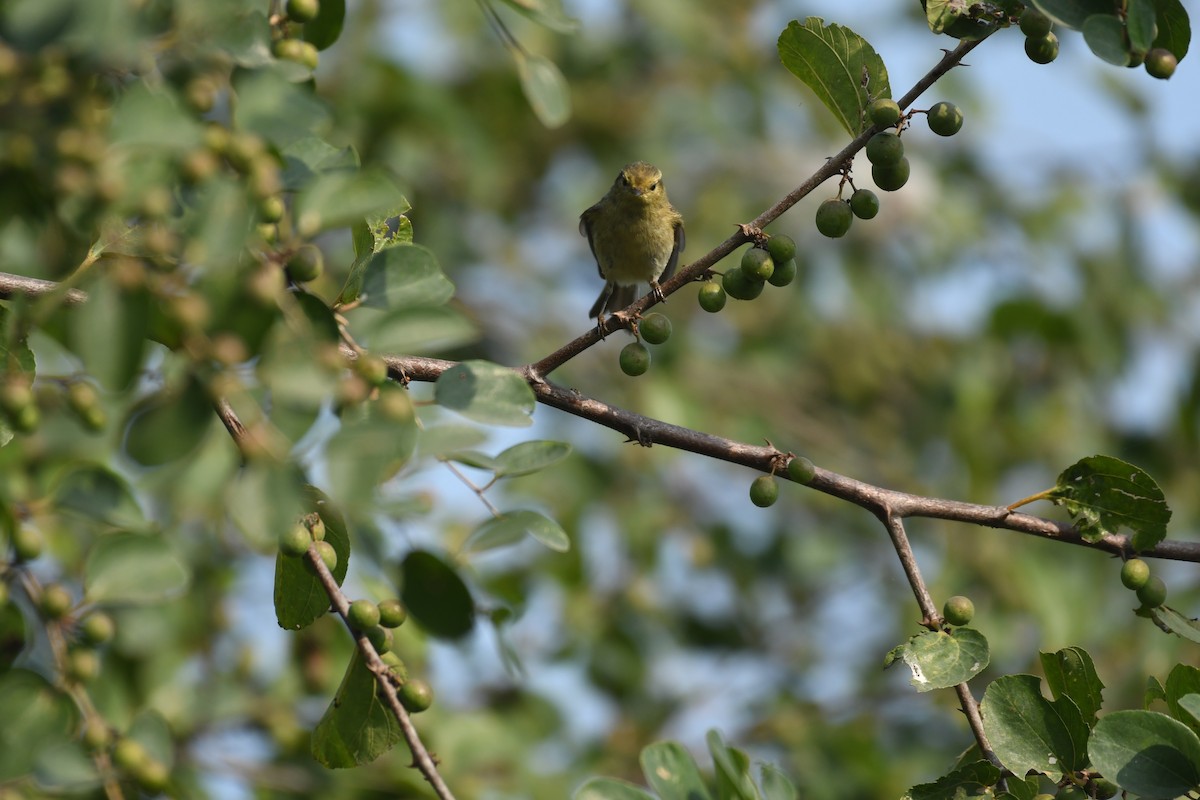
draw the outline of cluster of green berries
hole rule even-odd
[[[889,98],[878,98],[868,106],[867,115],[869,122],[880,130],[869,139],[865,148],[866,156],[872,167],[872,178],[877,187],[885,191],[897,191],[906,184],[910,176],[910,163],[905,154],[901,134],[906,122],[915,112],[904,115],[897,102]],[[854,189],[848,200],[842,196],[842,189],[848,181],[844,181],[839,187],[838,196],[824,201],[817,209],[815,220],[818,231],[829,238],[840,238],[849,231],[854,218],[866,220],[872,219],[880,212],[880,199],[873,191],[850,186]],[[925,112],[929,128],[940,136],[952,136],[961,129],[963,122],[962,112],[956,105],[944,101],[936,104]]]
[[[750,500],[756,506],[764,508],[771,506],[777,501],[779,492],[777,479],[772,474],[758,476],[752,481],[749,491]],[[794,457],[788,463],[787,469],[789,477],[794,481],[804,484],[809,483],[815,475],[815,467],[811,461],[804,457]]]
[[[39,428],[42,410],[57,410],[65,401],[67,407],[87,431],[94,433],[102,431],[107,424],[108,418],[96,388],[90,383],[82,380],[42,382],[35,388],[28,376],[14,372],[0,386],[0,417],[16,432],[28,434]]]
[[[319,62],[319,54],[317,48],[309,42],[288,35],[289,31],[284,28],[284,35],[274,41],[272,48],[273,54],[279,59],[299,64],[310,70],[315,70]],[[313,21],[320,13],[319,0],[288,0],[286,7],[287,20],[294,23],[303,24]]]
[[[653,345],[663,344],[671,337],[672,327],[670,320],[663,314],[655,312],[642,317],[636,324],[634,330],[637,341],[628,344],[619,352],[619,368],[628,376],[639,376],[648,371],[651,361],[651,354],[643,342]]]
[[[1048,16],[1034,7],[1030,6],[1023,11],[1019,19],[1019,28],[1025,36],[1025,51],[1030,60],[1039,64],[1046,64],[1055,60],[1059,53],[1059,41],[1056,35],[1052,32],[1053,22]]]
[[[1135,592],[1137,597],[1143,608],[1156,608],[1164,604],[1167,596],[1167,589],[1162,579],[1152,574],[1149,565],[1141,559],[1135,558],[1126,561],[1122,566],[1120,573],[1121,582],[1127,588]]]

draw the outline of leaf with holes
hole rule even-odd
[[[1047,496],[1053,503],[1064,505],[1084,540],[1095,542],[1109,534],[1116,534],[1122,526],[1134,531],[1132,543],[1135,550],[1144,550],[1160,542],[1166,535],[1166,527],[1172,513],[1155,481],[1140,468],[1111,456],[1097,455],[1079,460],[1060,474],[1055,487]]]

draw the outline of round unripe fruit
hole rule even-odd
[[[815,467],[811,460],[801,456],[792,459],[788,464],[788,472],[790,477],[794,480],[800,483],[805,484],[809,483],[815,476]]]
[[[68,404],[74,412],[82,416],[92,409],[96,407],[99,402],[99,396],[96,390],[90,383],[83,381],[76,381],[69,385],[67,391]]]
[[[1173,53],[1163,48],[1154,48],[1147,53],[1144,61],[1146,72],[1157,79],[1169,79],[1174,73],[1177,67],[1177,58]]]
[[[283,216],[286,210],[284,202],[278,195],[271,195],[261,200],[258,205],[259,216],[264,221],[270,223],[278,222]]]
[[[872,165],[872,178],[877,187],[885,191],[895,191],[903,187],[907,182],[910,176],[910,164],[906,156],[896,164],[887,166]]]
[[[1021,15],[1019,22],[1019,27],[1022,33],[1028,38],[1042,38],[1051,32],[1053,23],[1051,19],[1038,9],[1028,6]]]
[[[108,745],[111,735],[107,725],[100,718],[92,717],[85,722],[82,734],[82,741],[85,747],[92,752],[99,751]]]
[[[1145,584],[1136,591],[1136,595],[1143,606],[1147,608],[1156,608],[1162,605],[1165,601],[1167,594],[1167,589],[1162,579],[1156,576],[1151,576]]]
[[[778,485],[773,477],[764,475],[756,478],[750,486],[749,495],[753,504],[759,507],[768,507],[774,504],[778,497]]]
[[[701,308],[706,312],[715,313],[723,309],[727,301],[727,294],[721,284],[714,280],[706,280],[701,286],[698,295],[698,301]]]
[[[1096,777],[1091,782],[1091,788],[1095,797],[1099,800],[1108,800],[1116,795],[1121,791],[1119,785],[1112,781],[1102,777]]]
[[[774,270],[774,262],[768,251],[753,246],[744,252],[739,267],[747,279],[751,281],[762,282],[770,278]]]
[[[92,613],[81,622],[79,630],[82,641],[89,645],[101,645],[111,641],[115,632],[115,625],[111,617],[107,614],[98,611]]]
[[[878,196],[873,191],[865,189],[856,189],[849,200],[850,208],[854,215],[860,219],[867,220],[874,218],[880,210],[880,204]]]
[[[359,375],[369,384],[373,386],[381,386],[388,378],[388,368],[384,359],[380,356],[368,353],[363,353],[353,363],[354,370]]]
[[[286,556],[293,557],[304,556],[313,540],[308,528],[303,523],[297,523],[289,528],[280,538],[279,544],[281,552]]]
[[[961,129],[963,122],[963,115],[960,109],[954,104],[942,100],[927,111],[927,122],[931,131],[940,136],[951,136],[955,134]]]
[[[870,103],[867,109],[867,114],[872,124],[880,128],[887,128],[895,126],[900,120],[902,112],[897,102],[889,98],[879,98]]]
[[[638,325],[638,330],[641,337],[647,343],[656,345],[664,343],[669,339],[672,332],[672,326],[670,320],[664,315],[660,313],[652,313],[641,319]]]
[[[431,688],[426,682],[419,679],[408,679],[401,688],[399,694],[402,705],[411,713],[418,713],[428,709],[433,703],[433,693]]]
[[[1057,36],[1051,32],[1042,37],[1038,38],[1027,38],[1025,42],[1025,51],[1029,59],[1039,64],[1047,64],[1052,62],[1057,58],[1059,51],[1059,42]]]
[[[865,152],[868,159],[873,165],[893,165],[899,162],[904,156],[904,145],[900,138],[895,132],[885,131],[873,135],[868,141],[865,147]]]
[[[28,381],[18,378],[14,378],[5,382],[0,388],[0,408],[10,416],[15,417],[24,409],[33,405],[36,400],[31,385]]]
[[[380,387],[380,392],[375,402],[378,410],[383,418],[397,423],[410,423],[414,418],[414,411],[412,402],[406,389],[395,386],[385,386]]]
[[[1055,800],[1054,795],[1046,794],[1047,793],[1042,793],[1035,796],[1033,800]]]
[[[100,660],[98,655],[94,650],[86,649],[72,650],[68,656],[66,669],[68,677],[76,683],[86,683],[92,681],[100,672]]]
[[[765,281],[756,281],[749,279],[741,269],[737,268],[725,272],[722,279],[722,285],[725,292],[735,299],[747,301],[757,298],[762,292],[765,285]]]
[[[782,262],[777,262],[774,270],[767,282],[774,286],[781,287],[789,285],[796,277],[798,270],[798,265],[796,260],[793,258]]]
[[[1060,788],[1055,796],[1056,800],[1088,800],[1088,796],[1082,788],[1072,784]]]
[[[943,608],[943,616],[948,624],[956,626],[965,625],[970,622],[974,615],[975,609],[972,601],[964,596],[953,596],[946,601]]]
[[[311,534],[311,538],[315,541],[322,541],[325,539],[326,529],[322,519],[317,515],[308,525]]]
[[[369,600],[359,599],[352,602],[349,607],[347,617],[351,625],[360,630],[366,630],[380,624],[381,616],[378,606]]]
[[[117,741],[112,750],[112,758],[115,765],[120,769],[127,772],[131,772],[149,760],[149,756],[142,744],[135,740],[123,737]]]
[[[27,525],[19,525],[12,531],[12,544],[14,556],[17,561],[28,561],[38,558],[44,550],[44,537],[40,531]]]
[[[644,374],[649,368],[651,359],[648,349],[639,342],[634,342],[624,346],[619,355],[619,364],[621,371],[630,376],[638,376]]]
[[[299,23],[305,23],[310,22],[318,16],[319,12],[319,4],[318,0],[288,0],[286,11],[288,18]]]
[[[1151,576],[1150,566],[1144,561],[1136,558],[1127,561],[1123,564],[1120,573],[1120,578],[1123,585],[1130,590],[1137,591],[1146,585]]]
[[[845,235],[850,228],[853,218],[853,214],[848,202],[838,199],[828,199],[819,206],[815,218],[816,226],[819,232],[830,238],[839,238]]]
[[[148,758],[131,771],[131,776],[141,789],[150,794],[159,794],[168,786],[170,775],[166,765],[155,759]]]
[[[379,624],[387,628],[396,628],[402,625],[406,620],[408,615],[407,610],[399,599],[392,598],[383,601],[378,604],[378,608],[380,615]]]
[[[324,564],[328,570],[333,571],[337,565],[337,554],[332,545],[324,541],[314,543],[318,554]],[[304,564],[310,571],[316,574],[316,569],[310,560],[306,558]]]
[[[789,236],[781,234],[777,234],[769,239],[766,246],[767,250],[777,267],[786,261],[794,259],[796,252],[796,242]]]
[[[288,276],[294,283],[305,283],[317,279],[323,272],[323,260],[320,250],[311,246],[306,246],[299,249],[289,260],[286,267]]]
[[[390,629],[377,625],[362,630],[378,654],[382,655],[391,651],[393,643],[393,635]]]
[[[45,586],[39,604],[42,613],[49,619],[55,620],[64,617],[75,604],[69,590],[61,584],[50,584]]]

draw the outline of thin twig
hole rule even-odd
[[[59,283],[35,278],[4,273],[0,273],[0,299],[10,299],[17,296],[37,297],[47,295],[61,288]],[[76,289],[69,289],[64,293],[63,302],[68,305],[77,305],[87,301],[87,295],[84,291]]]

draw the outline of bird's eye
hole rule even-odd
[[[649,188],[650,191],[656,191],[660,184],[661,183],[657,181],[653,183],[652,183]]]
[[[618,178],[618,181],[621,185],[628,186],[629,182],[627,177],[625,173],[621,173]]]

